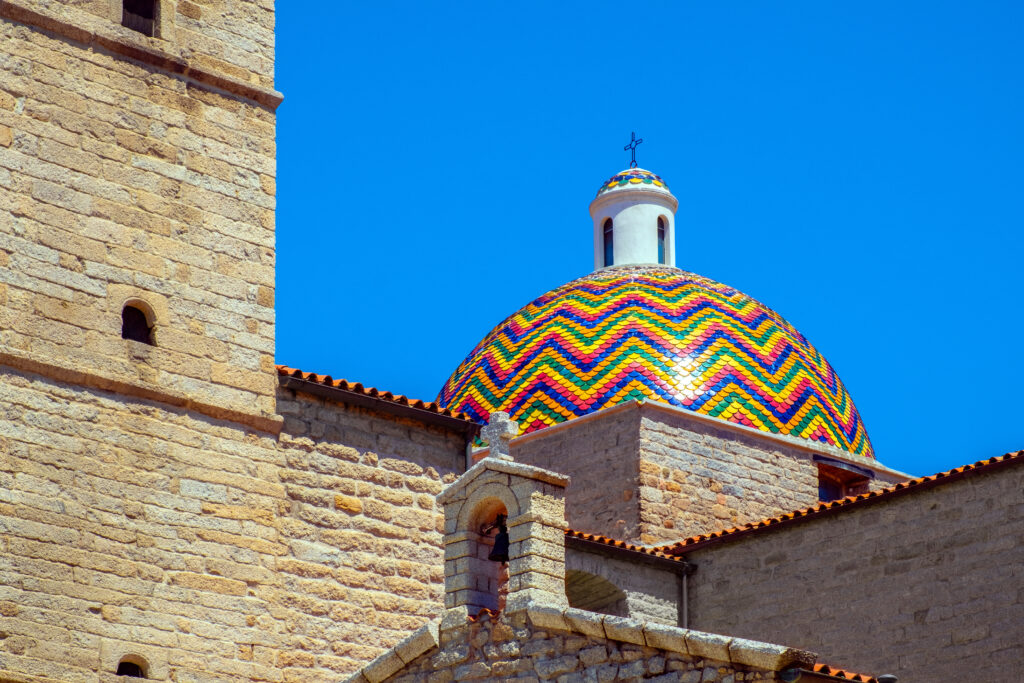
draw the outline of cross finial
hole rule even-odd
[[[636,139],[635,132],[631,132],[631,142],[624,147],[624,151],[627,150],[631,151],[631,159],[630,168],[635,168],[637,165],[635,154],[637,146],[643,142],[643,139]]]
[[[508,413],[499,411],[490,414],[488,424],[481,429],[481,435],[488,443],[490,451],[488,456],[501,460],[512,460],[509,450],[509,441],[518,435],[519,429],[518,423],[510,419]]]

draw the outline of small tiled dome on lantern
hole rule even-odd
[[[598,196],[612,190],[633,189],[663,190],[668,193],[668,186],[659,176],[649,171],[639,168],[629,168],[612,176],[609,180],[602,184],[598,191]]]
[[[595,272],[541,295],[498,325],[474,348],[446,382],[438,398],[440,404],[484,422],[493,411],[507,411],[526,433],[630,400],[654,400],[757,429],[822,442],[858,455],[873,457],[872,446],[859,413],[834,369],[806,338],[775,311],[731,287],[673,267],[671,230],[676,201],[660,178],[639,168],[619,173],[603,185],[590,207],[595,227]]]

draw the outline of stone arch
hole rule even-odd
[[[581,570],[572,569],[566,571],[566,596],[570,606],[589,611],[616,616],[629,616],[629,611],[626,593],[604,577]]]
[[[134,678],[148,678],[149,670],[149,663],[145,658],[137,654],[126,654],[120,658],[115,672],[116,675]]]
[[[464,530],[479,529],[480,523],[488,523],[491,519],[482,519],[491,509],[500,504],[510,520],[519,516],[521,511],[518,501],[513,494],[508,485],[493,482],[484,484],[470,491],[466,501],[460,509],[458,519],[458,528]]]

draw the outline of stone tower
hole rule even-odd
[[[214,4],[174,0],[106,0],[37,2],[5,0],[0,5],[0,261],[5,278],[0,283],[0,362],[6,366],[82,385],[160,401],[265,429],[274,422],[274,309],[275,109],[282,97],[274,90],[274,8],[271,0],[222,0]]]

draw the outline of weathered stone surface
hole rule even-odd
[[[361,674],[371,683],[380,683],[393,675],[402,669],[405,664],[393,649],[381,655],[361,670]]]
[[[439,631],[437,623],[431,622],[426,624],[402,641],[394,649],[404,663],[410,662],[432,648],[437,646],[439,641]]]
[[[421,492],[435,491],[463,465],[463,437],[365,410],[281,391],[277,401],[290,427],[277,438],[175,409],[8,370],[0,374],[0,401],[6,418],[0,424],[0,552],[14,562],[0,567],[0,611],[11,639],[25,634],[39,642],[92,642],[99,633],[112,641],[111,659],[135,652],[151,663],[165,657],[180,675],[243,681],[289,676],[316,680],[309,671],[351,673],[441,613],[443,576],[439,509],[422,505]],[[89,679],[104,666],[95,655],[58,656],[46,647],[26,645],[12,676],[52,675],[57,680]],[[361,500],[362,512],[340,512],[335,505],[339,494]],[[210,651],[232,653],[216,660],[207,659]],[[415,425],[417,439],[407,438]]]
[[[783,669],[793,664],[807,665],[814,662],[814,656],[792,648],[739,638],[732,638],[729,643],[729,650],[730,662],[775,670]]]
[[[699,631],[688,630],[685,635],[687,652],[692,656],[713,660],[717,662],[730,662],[729,645],[731,638],[721,635]]]
[[[557,607],[540,604],[532,604],[527,610],[527,614],[531,623],[538,629],[570,630],[563,616],[564,610]]]
[[[550,618],[554,618],[556,611],[532,609],[522,626],[503,615],[468,623],[459,638],[426,652],[394,673],[395,683],[427,683],[431,681],[468,680],[522,680],[571,682],[630,680],[734,683],[738,681],[776,681],[775,670],[721,662],[711,662],[676,651],[668,651],[596,635],[573,633],[543,625]],[[624,632],[630,629],[628,625],[618,624],[614,627]]]
[[[651,647],[663,650],[687,653],[686,643],[685,639],[687,630],[655,623],[644,623],[644,635],[646,644]]]
[[[645,640],[643,630],[643,624],[635,620],[621,617],[611,616],[605,616],[603,623],[606,637],[610,639],[619,641],[641,645],[645,645]]]
[[[999,471],[982,472],[932,488],[911,490],[888,501],[786,527],[770,533],[754,534],[687,555],[700,569],[690,577],[691,627],[810,649],[829,664],[872,673],[892,672],[902,680],[949,680],[958,676],[1004,682],[1007,669],[997,661],[1024,660],[1024,622],[1019,618],[1024,600],[1018,575],[1007,568],[1024,566],[1024,508],[1019,501],[1024,485],[1024,467],[1017,466]]]

